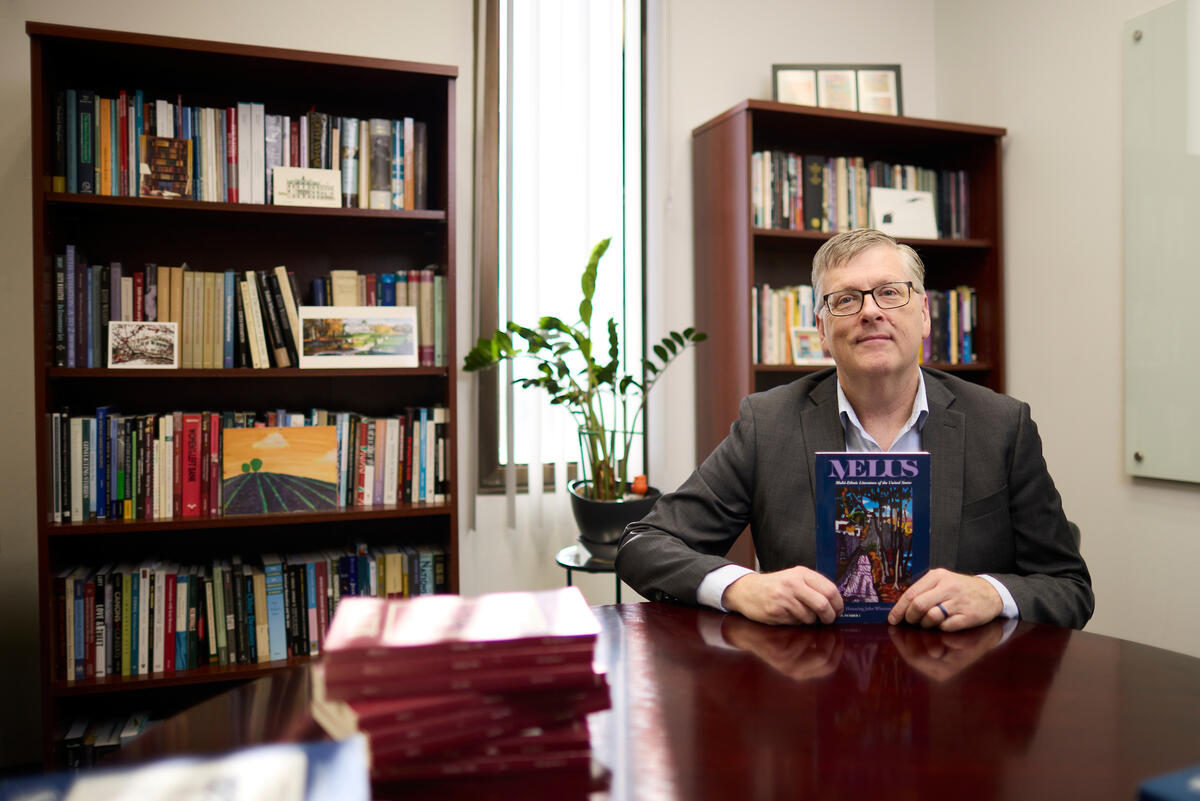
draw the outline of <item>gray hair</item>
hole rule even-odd
[[[824,308],[822,304],[828,272],[841,266],[868,249],[882,245],[893,248],[898,254],[916,290],[924,294],[924,266],[919,256],[910,246],[899,243],[892,237],[878,230],[862,228],[838,233],[823,244],[813,258],[811,279],[814,290],[814,303],[819,314]]]

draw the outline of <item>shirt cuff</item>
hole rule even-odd
[[[1009,619],[1015,619],[1019,618],[1019,611],[1013,597],[1007,588],[997,579],[989,575],[983,574],[978,576],[987,581],[996,589],[1002,600],[1003,608],[1000,616]]]
[[[725,612],[729,611],[722,605],[722,597],[728,586],[741,577],[756,572],[741,565],[729,564],[712,571],[705,576],[697,591],[697,599],[700,604]]]

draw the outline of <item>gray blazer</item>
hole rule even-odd
[[[1042,454],[1042,444],[1027,404],[935,370],[923,368],[929,409],[922,442],[932,461],[931,566],[968,574],[988,573],[1010,589],[1022,619],[1082,628],[1095,608],[1089,573],[1074,541]],[[834,368],[744,399],[729,435],[677,491],[663,496],[646,518],[627,527],[615,564],[619,577],[646,598],[696,603],[698,586],[707,573],[731,562],[723,557],[749,523],[761,571],[770,572],[802,564],[815,569],[814,453],[845,450],[844,435],[838,412]]]

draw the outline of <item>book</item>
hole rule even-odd
[[[369,207],[373,209],[392,209],[392,160],[391,156],[392,146],[392,121],[385,119],[370,119],[369,124],[370,155],[369,160]],[[335,300],[334,305],[342,305]]]
[[[881,622],[905,590],[929,569],[930,494],[930,453],[817,452],[815,458],[817,570],[836,583],[845,605],[840,622]]]

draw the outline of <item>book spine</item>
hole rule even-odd
[[[94,194],[96,190],[95,183],[95,144],[94,140],[95,130],[95,93],[88,90],[79,90],[77,98],[78,106],[77,112],[78,116],[77,133],[78,137],[77,172],[79,193]]]

